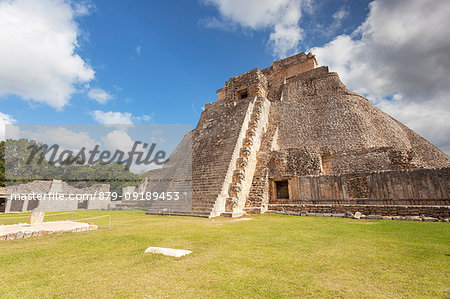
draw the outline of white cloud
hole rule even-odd
[[[114,97],[104,90],[100,88],[90,88],[87,94],[89,98],[90,98],[96,101],[101,104],[107,104],[105,103]]]
[[[20,138],[26,138],[40,142],[50,145],[56,144],[60,146],[61,149],[65,149],[75,151],[73,152],[78,152],[83,146],[89,149],[93,149],[97,143],[94,139],[91,138],[88,132],[75,132],[71,130],[66,127],[59,126],[57,127],[47,126],[37,126],[32,129],[34,130],[27,130],[25,125],[20,131]]]
[[[150,122],[153,118],[153,116],[151,115],[143,115],[141,116],[133,116],[132,119],[135,123],[148,122]]]
[[[95,9],[95,5],[89,0],[83,0],[79,2],[72,2],[73,9],[76,16],[82,16],[89,15],[91,11]]]
[[[133,146],[134,142],[132,139],[125,130],[115,130],[109,133],[105,136],[101,138],[105,146],[111,151],[120,150],[124,152],[127,152],[131,150]]]
[[[350,13],[348,9],[344,6],[339,9],[339,10],[335,12],[332,16],[333,21],[332,22],[325,31],[326,36],[330,36],[333,34],[341,27],[342,23],[342,21],[348,17]]]
[[[450,17],[450,2],[445,0],[376,0],[371,3],[369,15],[363,24],[351,35],[340,35],[324,46],[310,49],[317,57],[320,63],[328,66],[339,74],[346,85],[352,90],[365,95],[373,102],[384,110],[420,133],[426,138],[448,152],[450,148],[450,114],[445,112],[449,111],[450,77]]]
[[[142,50],[141,46],[139,46],[136,48],[136,52],[139,56],[140,55]]]
[[[101,124],[132,124],[132,114],[127,112],[124,113],[120,112],[114,112],[110,111],[106,112],[100,110],[96,110],[91,113],[91,114],[94,120]]]
[[[9,94],[15,94],[26,100],[32,100],[47,104],[58,109],[63,107],[68,103],[71,96],[76,90],[76,84],[90,81],[94,76],[94,72],[87,62],[80,57],[76,52],[78,46],[77,39],[79,35],[79,30],[74,17],[87,13],[87,8],[79,4],[75,7],[71,6],[69,2],[61,0],[12,0],[0,2],[0,97]]]
[[[123,87],[122,89],[121,87],[117,85],[113,85],[113,88],[118,92],[122,92],[123,91]]]
[[[118,124],[131,124],[136,123],[149,122],[153,119],[153,115],[134,116],[130,113],[126,112],[115,112],[111,111],[105,112],[100,110],[96,110],[91,113],[91,117],[92,116],[94,120],[101,124],[113,125]]]
[[[347,17],[348,17],[349,13],[348,9],[344,7],[341,7],[338,11],[334,13],[332,17],[335,22],[340,22]]]
[[[240,26],[245,29],[258,30],[263,30],[268,28],[272,30],[269,39],[269,45],[271,46],[274,56],[280,57],[284,57],[297,51],[298,44],[302,39],[302,29],[298,26],[302,13],[302,9],[308,10],[310,6],[310,1],[298,0],[248,0],[244,1],[240,0],[203,0],[203,3],[216,6],[220,14],[220,19],[216,18],[209,19],[206,26],[214,28],[233,29],[233,27]]]
[[[102,136],[102,141],[106,148],[112,152],[119,150],[125,153],[127,153],[132,150],[135,142],[128,134],[125,128],[121,128],[110,132],[103,137]],[[135,173],[140,173],[154,169],[158,167],[154,164],[146,165],[144,164],[136,165],[135,162],[136,157],[133,157],[133,162],[130,167],[130,170]],[[136,146],[136,151],[143,153],[143,159],[147,155],[149,147],[148,144],[145,149],[141,143]],[[124,157],[128,159],[128,156]]]
[[[5,125],[10,124],[12,124],[16,122],[16,120],[10,115],[0,112],[0,141],[5,139]]]

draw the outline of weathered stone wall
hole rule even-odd
[[[295,176],[320,174],[321,169],[320,160],[320,155],[316,153],[300,148],[290,148],[271,152],[271,158],[266,166],[269,170],[269,176],[274,177]]]
[[[400,150],[392,148],[369,148],[371,149],[357,150],[350,152],[338,152],[329,154],[329,171],[322,174],[341,174],[354,173],[363,171],[380,170],[393,170],[412,169],[418,167],[412,163],[412,150]]]
[[[271,204],[269,207],[269,212],[275,212],[279,214],[298,215],[303,215],[308,216],[309,213],[319,214],[318,216],[325,216],[352,214],[359,212],[371,219],[384,219],[381,217],[390,216],[389,218],[396,220],[408,220],[408,218],[412,218],[411,220],[417,221],[414,217],[424,218],[424,221],[429,221],[424,217],[430,217],[434,218],[448,221],[450,216],[450,206],[433,206],[391,205],[382,205],[378,204],[374,205],[366,205],[344,204],[335,205],[329,204],[297,204],[293,205],[279,204]],[[369,217],[372,215],[376,217]]]
[[[294,148],[303,149],[308,152],[322,156],[327,156],[329,165],[327,174],[340,174],[386,170],[443,167],[450,167],[450,157],[432,145],[414,132],[374,106],[365,98],[352,93],[344,86],[335,73],[328,73],[327,68],[321,67],[298,75],[291,78],[282,86],[282,100],[273,102],[273,117],[272,121],[279,130],[279,137],[278,144],[282,150]]]
[[[298,53],[299,54],[286,58],[282,60],[273,62],[272,66],[262,70],[262,72],[267,77],[269,84],[268,83],[269,89],[268,98],[272,101],[276,101],[280,100],[281,92],[281,88],[286,80],[301,73],[309,71],[313,69],[317,66],[317,62],[313,54]]]
[[[342,175],[316,176],[300,176],[293,180],[295,192],[299,196],[286,200],[270,198],[270,209],[280,210],[282,208],[293,211],[300,209],[310,212],[319,213],[360,212],[379,215],[423,215],[435,217],[448,218],[450,205],[450,168],[440,169],[423,169],[366,173]]]
[[[30,209],[36,208],[38,204],[38,200],[30,200],[26,201],[22,200],[11,200],[9,195],[13,193],[18,194],[30,194],[34,192],[36,194],[46,194],[50,189],[52,182],[50,181],[33,181],[28,183],[24,184],[8,186],[6,189],[7,199],[6,201],[5,212],[24,212],[29,211],[28,204],[30,205]]]
[[[246,73],[235,77],[228,80],[223,88],[217,91],[217,97],[218,101],[235,102],[241,100],[242,95],[239,93],[245,91],[247,94],[246,98],[263,97],[267,97],[268,83],[267,79],[264,75],[259,69],[256,68]]]
[[[233,173],[232,172],[231,166],[235,164],[239,156],[239,150],[246,131],[252,109],[252,101],[255,98],[247,98],[234,103],[229,103],[225,101],[218,102],[208,105],[202,115],[196,128],[193,132],[193,159],[192,163],[193,185],[193,211],[203,212],[209,210],[210,214],[213,207],[217,210],[224,209],[225,204],[225,200],[228,196],[228,187],[231,182]],[[222,211],[214,211],[220,214]]]
[[[93,209],[109,209],[111,200],[109,199],[100,199],[99,192],[109,192],[110,185],[106,184],[98,184],[85,188],[76,188],[69,185],[65,182],[59,180],[47,181],[41,181],[38,180],[23,184],[7,186],[6,191],[7,198],[5,212],[22,212],[31,211],[35,209],[42,211],[52,212],[78,210],[78,208]],[[45,200],[37,200],[38,195],[44,196],[50,194],[48,193],[62,195],[64,196],[64,200],[47,199]],[[76,195],[85,195],[92,199],[84,201],[84,204],[80,205],[80,201],[75,199],[69,199],[69,194]],[[28,195],[35,194],[34,199],[17,200],[11,197],[12,194],[26,195],[28,198]]]
[[[447,205],[450,198],[450,168],[444,168],[440,169],[423,169],[396,171],[388,171],[342,175],[308,176],[298,176],[299,200],[322,200],[345,199],[359,199],[394,200],[401,199],[432,200],[443,199],[447,201]]]
[[[32,181],[24,184],[14,185],[9,186],[5,189],[7,194],[15,193],[30,194],[30,193],[43,194],[48,193],[50,189],[52,184],[52,181],[45,181],[35,180],[37,181]]]

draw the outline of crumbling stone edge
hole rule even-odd
[[[302,213],[290,212],[272,211],[270,210],[266,213],[276,214],[296,216],[321,217],[336,217],[340,218],[361,219],[388,220],[409,221],[414,221],[437,222],[439,221],[444,222],[450,222],[450,218],[440,218],[420,216],[391,216],[371,215],[367,215],[367,216],[357,212],[353,214],[353,213],[349,212],[345,213]]]
[[[47,235],[58,234],[74,232],[80,232],[93,230],[97,230],[99,226],[95,225],[92,225],[92,224],[88,226],[90,227],[81,227],[69,230],[51,230],[29,231],[23,231],[15,233],[9,233],[4,235],[0,235],[0,240],[11,240],[22,239]]]

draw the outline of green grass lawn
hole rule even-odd
[[[85,212],[76,214],[75,218],[112,214],[112,229],[107,229],[107,217],[91,221],[101,226],[100,230],[77,233],[70,233],[10,241],[0,241],[0,297],[71,297],[75,298],[98,297],[388,297],[431,297],[444,298],[450,296],[450,225],[446,223],[433,223],[284,216],[278,215],[254,215],[251,221],[238,221],[226,218],[210,219],[186,217],[148,216],[139,211],[114,211],[110,212]],[[193,250],[193,254],[180,258],[143,253],[148,246],[157,246]],[[0,215],[0,224],[11,223],[12,219],[2,219],[13,215]],[[69,216],[61,215],[46,218],[52,220]]]

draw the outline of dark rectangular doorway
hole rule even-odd
[[[287,180],[278,180],[280,181],[275,181],[276,195],[276,199],[289,199],[289,181]]]

